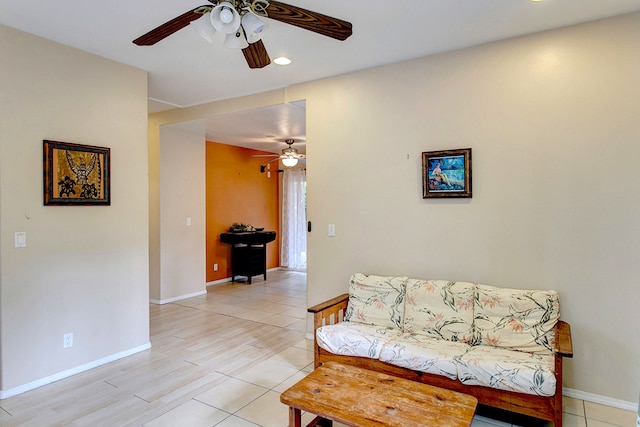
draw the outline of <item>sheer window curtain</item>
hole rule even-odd
[[[306,233],[306,172],[303,170],[285,170],[283,174],[283,192],[282,235],[281,266],[291,269],[300,270],[305,270],[307,266],[306,247],[307,238]]]

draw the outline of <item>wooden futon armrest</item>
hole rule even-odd
[[[315,330],[324,325],[336,324],[344,318],[348,303],[349,294],[344,294],[308,308],[308,312],[313,313],[314,315],[314,330]]]
[[[564,357],[573,358],[573,353],[572,342],[570,325],[566,322],[559,320],[556,326],[555,339],[555,353],[556,353]]]
[[[324,310],[335,305],[348,300],[349,294],[343,294],[339,296],[326,301],[308,308],[308,313],[316,313]]]

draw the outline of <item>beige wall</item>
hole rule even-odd
[[[161,258],[161,284],[159,298],[151,297],[154,302],[165,302],[205,293],[205,270],[204,266],[206,245],[205,212],[205,142],[204,135],[163,127],[160,133],[161,138],[160,151],[160,201],[162,222],[160,226],[161,238],[160,254]]]
[[[582,398],[636,403],[640,381],[640,341],[637,333],[640,265],[638,214],[640,210],[640,169],[634,165],[640,154],[640,14],[636,14],[505,41],[290,87],[285,90],[151,116],[150,145],[158,147],[156,131],[162,123],[185,121],[220,113],[306,99],[307,115],[309,218],[315,225],[309,237],[308,302],[314,304],[347,290],[347,278],[354,272],[463,280],[520,288],[553,288],[561,292],[562,316],[572,324],[575,358],[565,363],[565,391]],[[473,147],[473,199],[464,200],[422,200],[420,154],[426,150]],[[325,232],[329,223],[336,224],[336,237],[328,238]]]
[[[5,397],[46,382],[147,347],[149,342],[148,285],[148,213],[146,72],[125,66],[0,25],[0,207],[0,298],[1,396]],[[111,148],[111,206],[42,206],[42,139],[49,139]],[[13,248],[13,234],[17,231],[26,231],[28,247],[21,249]],[[74,333],[74,346],[63,350],[63,334]]]
[[[290,94],[307,99],[307,117],[309,217],[315,224],[309,239],[309,305],[346,291],[348,277],[355,272],[460,280],[520,288],[551,288],[560,291],[562,317],[572,324],[575,358],[565,363],[565,387],[635,403],[640,389],[639,288],[640,266],[640,169],[636,164],[640,154],[640,13],[373,69],[291,88]],[[420,152],[465,147],[473,148],[473,199],[462,200],[422,200]],[[328,223],[336,224],[336,237],[326,237]],[[335,153],[354,161],[337,161]]]

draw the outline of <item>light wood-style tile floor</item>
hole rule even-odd
[[[312,343],[306,339],[306,277],[304,273],[281,270],[269,272],[267,282],[256,276],[251,285],[244,283],[231,283],[210,287],[206,295],[160,306],[150,305],[151,349],[17,396],[0,401],[0,426],[25,426],[42,427],[58,426],[211,427],[285,427],[288,422],[288,408],[279,402],[279,394],[313,369]],[[630,412],[565,397],[564,427],[635,427],[635,414]],[[547,423],[480,408],[472,427],[518,426],[549,427]],[[309,422],[312,417],[306,416],[303,421]]]

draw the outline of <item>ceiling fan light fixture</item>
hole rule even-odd
[[[293,5],[273,0],[208,0],[210,4],[198,6],[170,20],[133,40],[134,44],[138,46],[152,46],[208,14],[208,18],[215,31],[226,35],[233,34],[237,36],[228,38],[227,46],[242,47],[242,53],[249,68],[253,69],[264,68],[272,62],[261,38],[267,26],[257,18],[267,18],[338,40],[343,41],[352,35],[352,23]],[[201,35],[211,42],[213,30],[202,28]],[[276,62],[280,65],[287,64],[291,61],[281,59]],[[247,15],[245,24],[243,26],[243,18]]]
[[[210,43],[213,43],[213,39],[217,30],[212,26],[210,16],[210,12],[206,12],[201,18],[190,22],[190,26],[205,40]]]
[[[246,33],[248,43],[254,43],[258,41],[262,38],[263,32],[268,28],[268,24],[267,24],[262,21],[254,14],[248,11],[242,18],[242,26]]]
[[[286,167],[292,167],[296,166],[298,162],[298,158],[294,157],[287,157],[282,159],[282,164]]]
[[[241,18],[238,12],[231,3],[225,1],[220,3],[210,11],[210,21],[214,28],[218,31],[225,34],[233,34],[237,32],[240,27],[241,22]]]

